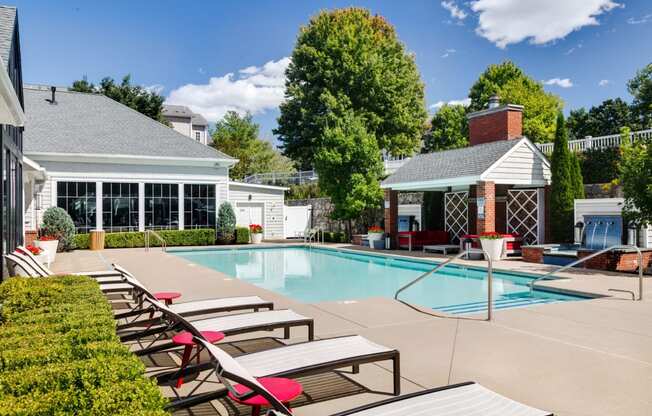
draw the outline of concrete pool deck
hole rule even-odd
[[[569,302],[495,311],[493,322],[485,322],[482,317],[440,317],[423,314],[397,301],[383,298],[305,304],[236,279],[214,270],[190,263],[185,259],[157,249],[147,252],[142,249],[113,249],[100,252],[80,251],[59,254],[52,268],[58,272],[106,269],[112,261],[123,265],[154,291],[173,290],[183,293],[182,301],[204,298],[254,294],[275,302],[276,308],[291,308],[301,314],[314,318],[317,338],[358,333],[376,342],[401,351],[402,393],[453,383],[472,380],[515,400],[565,416],[594,415],[648,415],[652,413],[652,280],[648,277],[644,284],[644,300],[640,302],[629,301],[626,294],[608,292],[612,288],[637,291],[638,280],[631,276],[576,269],[559,275],[565,279],[542,282],[542,286],[612,296],[576,302]],[[297,416],[315,416],[326,415],[361,404],[386,398],[391,389],[391,363],[362,365],[360,374],[343,374],[366,389],[352,383],[341,385],[358,394],[327,400],[342,394],[333,390],[339,381],[321,378],[302,380],[311,399],[294,411]],[[543,273],[550,270],[550,266],[507,260],[494,265],[498,269]],[[217,404],[215,409],[204,406],[189,414],[238,414]],[[293,330],[291,342],[306,340],[305,330]],[[424,256],[421,252],[399,251],[400,255]],[[331,392],[319,400],[318,396],[331,388]],[[476,261],[468,264],[483,266],[484,262]],[[269,333],[260,333],[260,337],[270,337]],[[434,259],[442,256],[427,254]]]

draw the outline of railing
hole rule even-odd
[[[165,240],[156,232],[152,230],[145,230],[144,236],[145,242],[145,251],[149,251],[150,249],[150,241],[152,236],[153,236],[158,240],[161,242],[161,247],[164,252],[167,250],[167,245]]]
[[[283,172],[273,172],[256,174],[245,177],[243,181],[246,183],[256,184],[279,185],[298,185],[316,181],[318,178],[317,173],[313,170],[306,171],[300,171],[291,173]]]
[[[598,149],[615,147],[619,147],[622,143],[622,138],[620,134],[613,134],[611,135],[601,136],[597,137],[587,136],[583,139],[573,140],[569,141],[569,150],[576,152],[583,152],[589,149]],[[636,141],[652,141],[652,129],[648,129],[629,133],[629,143]],[[551,154],[554,149],[554,143],[538,143],[537,145],[542,152],[546,154]]]
[[[310,244],[313,242],[319,243],[320,241],[320,233],[321,235],[321,242],[323,245],[324,241],[324,233],[323,229],[319,228],[312,228],[305,231],[304,232],[304,243]]]
[[[493,283],[493,267],[491,258],[485,250],[472,248],[472,249],[462,251],[457,255],[446,260],[435,267],[419,276],[415,279],[400,288],[395,292],[394,299],[400,301],[398,297],[400,293],[427,277],[435,273],[449,264],[462,257],[471,253],[482,253],[487,261],[488,262],[487,275],[487,288],[488,292],[487,297],[487,321],[492,321],[493,301],[493,291],[492,287]]]
[[[550,280],[554,274],[568,269],[600,255],[611,251],[621,249],[619,250],[633,249],[637,252],[639,280],[639,294],[637,300],[641,301],[643,298],[643,258],[641,250],[637,247],[632,245],[615,245],[610,247],[600,250],[587,256],[560,267],[530,282],[530,292],[532,292],[536,283],[543,280]],[[611,291],[624,292],[631,293],[633,298],[635,298],[634,292],[625,291],[618,289],[608,289]]]

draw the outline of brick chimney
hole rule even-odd
[[[469,126],[469,137],[471,146],[497,141],[506,140],[517,139],[522,137],[522,116],[523,106],[511,104],[500,105],[498,96],[492,96],[489,100],[489,104],[487,109],[474,112],[467,115]]]

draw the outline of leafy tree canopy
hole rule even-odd
[[[469,111],[477,111],[487,108],[489,98],[493,95],[498,95],[502,104],[516,104],[524,106],[523,121],[523,134],[535,142],[552,142],[555,134],[555,121],[558,113],[564,105],[561,99],[555,95],[545,91],[541,83],[526,75],[520,68],[510,61],[506,61],[500,64],[491,65],[484,71],[470,89],[469,96],[471,100]]]
[[[259,125],[253,122],[251,114],[240,115],[234,111],[229,111],[222,120],[218,121],[212,134],[213,146],[224,153],[239,159],[238,163],[229,171],[232,179],[240,180],[249,175],[257,173],[278,172],[294,172],[295,170],[290,160],[282,155],[267,141],[259,139]]]
[[[582,108],[571,111],[566,124],[571,140],[582,139],[589,135],[594,137],[618,133],[622,127],[638,128],[638,121],[628,103],[619,98],[605,100],[600,105],[590,108],[589,112]]]
[[[622,159],[620,165],[620,175],[619,182],[622,187],[625,200],[624,210],[624,214],[627,219],[641,225],[652,224],[652,145],[640,142],[631,144],[624,140],[622,148]],[[629,135],[629,131],[626,127],[621,133],[623,136]]]
[[[424,137],[422,152],[431,152],[459,148],[468,146],[469,142],[468,135],[468,123],[466,117],[467,111],[465,107],[461,105],[444,105],[435,114],[431,121],[431,126]]]
[[[650,128],[652,125],[652,62],[645,67],[637,72],[636,76],[627,83],[630,94],[634,97],[633,106],[635,113],[639,120],[642,128]]]
[[[98,86],[88,82],[85,77],[81,80],[74,81],[71,88],[72,91],[102,94],[131,108],[155,120],[167,125],[170,125],[162,116],[164,97],[139,85],[131,85],[131,75],[125,75],[120,84],[116,83],[113,78],[107,77],[103,78]]]
[[[280,107],[281,113],[275,133],[279,135],[284,154],[306,169],[313,165],[318,143],[325,130],[322,117],[327,108],[323,94],[344,99],[366,131],[376,143],[379,149],[384,149],[397,156],[411,154],[417,149],[423,132],[427,114],[425,110],[423,86],[412,54],[407,53],[403,45],[397,38],[394,28],[380,16],[372,16],[368,10],[357,8],[348,8],[322,12],[312,18],[309,24],[301,29],[292,56],[292,61],[287,70],[286,100]],[[373,153],[367,157],[381,157]]]

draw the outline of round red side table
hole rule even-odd
[[[289,402],[302,394],[303,390],[302,385],[298,382],[292,379],[273,377],[263,377],[256,380],[289,409],[290,409]],[[269,402],[262,395],[256,395],[246,400],[241,400],[234,396],[232,392],[228,393],[229,398],[240,404],[248,405],[252,407],[251,416],[259,416],[262,407],[269,407]],[[237,384],[233,387],[240,396],[251,391],[247,386]]]
[[[164,301],[165,305],[167,306],[173,303],[173,300],[181,297],[181,293],[177,292],[156,292],[158,293],[154,293],[154,297],[158,300],[160,301]]]
[[[185,346],[181,363],[180,370],[183,370],[190,360],[192,351],[194,346],[197,345],[197,363],[200,363],[200,346],[194,342],[192,333],[185,331],[172,337],[172,342],[177,345],[181,345]],[[212,331],[201,331],[202,336],[210,343],[215,343],[225,338],[225,336],[222,332]],[[183,377],[179,377],[175,386],[178,388],[183,384]]]

